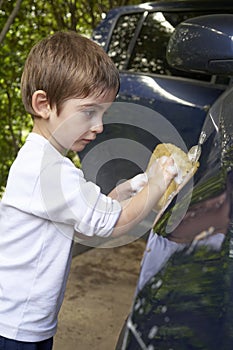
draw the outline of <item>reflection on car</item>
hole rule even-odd
[[[150,233],[145,252],[142,261],[141,270],[131,311],[116,348],[123,350],[161,350],[165,349],[182,350],[229,350],[233,348],[233,232],[232,218],[233,152],[233,88],[230,83],[224,93],[213,103],[206,116],[202,129],[208,136],[203,144],[199,170],[195,175],[193,188],[185,187],[179,199],[174,199]],[[183,22],[176,29],[170,39],[167,52],[168,62],[176,68],[191,71],[197,71],[229,77],[233,75],[233,15],[226,14],[196,17]],[[191,199],[187,212],[183,213],[182,209],[188,199]]]

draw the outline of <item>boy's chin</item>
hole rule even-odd
[[[86,146],[87,145],[81,144],[73,144],[70,149],[71,151],[76,152],[81,152]]]

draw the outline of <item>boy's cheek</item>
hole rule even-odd
[[[86,131],[86,129],[81,126],[80,128],[77,124],[69,123],[64,123],[54,130],[53,135],[56,140],[63,146],[66,148],[71,148],[73,144],[82,138],[82,136]]]

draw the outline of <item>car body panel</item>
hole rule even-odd
[[[197,143],[200,132],[205,119],[206,114],[211,105],[221,93],[225,90],[226,86],[218,85],[214,85],[209,83],[187,79],[162,76],[152,76],[140,74],[121,73],[121,87],[117,101],[131,102],[145,106],[156,111],[173,124],[180,134],[188,148]],[[151,144],[151,152],[156,144]]]
[[[209,111],[204,127],[208,132],[208,140],[204,143],[200,162],[201,166],[195,176],[194,183],[194,188],[183,192],[182,197],[178,202],[173,202],[156,225],[150,235],[144,255],[135,298],[127,324],[124,340],[116,349],[129,350],[154,349],[175,349],[180,350],[195,349],[219,349],[228,350],[232,349],[233,334],[232,319],[233,295],[233,228],[232,224],[233,146],[233,125],[232,121],[233,103],[229,104],[233,99],[233,88],[225,92]],[[180,210],[190,194],[191,200],[187,213],[179,219]],[[164,248],[168,241],[177,244],[176,249]],[[157,239],[157,235],[163,240],[161,245]]]

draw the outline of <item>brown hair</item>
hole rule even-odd
[[[98,96],[110,90],[118,91],[119,87],[119,74],[114,64],[102,48],[91,40],[75,32],[70,31],[68,32],[58,32],[42,40],[33,47],[30,52],[26,61],[21,81],[21,90],[22,98],[26,111],[33,115],[34,113],[32,106],[32,96],[35,91],[40,90],[45,91],[51,107],[56,106],[58,114],[65,100],[72,98],[84,98],[90,95]]]

